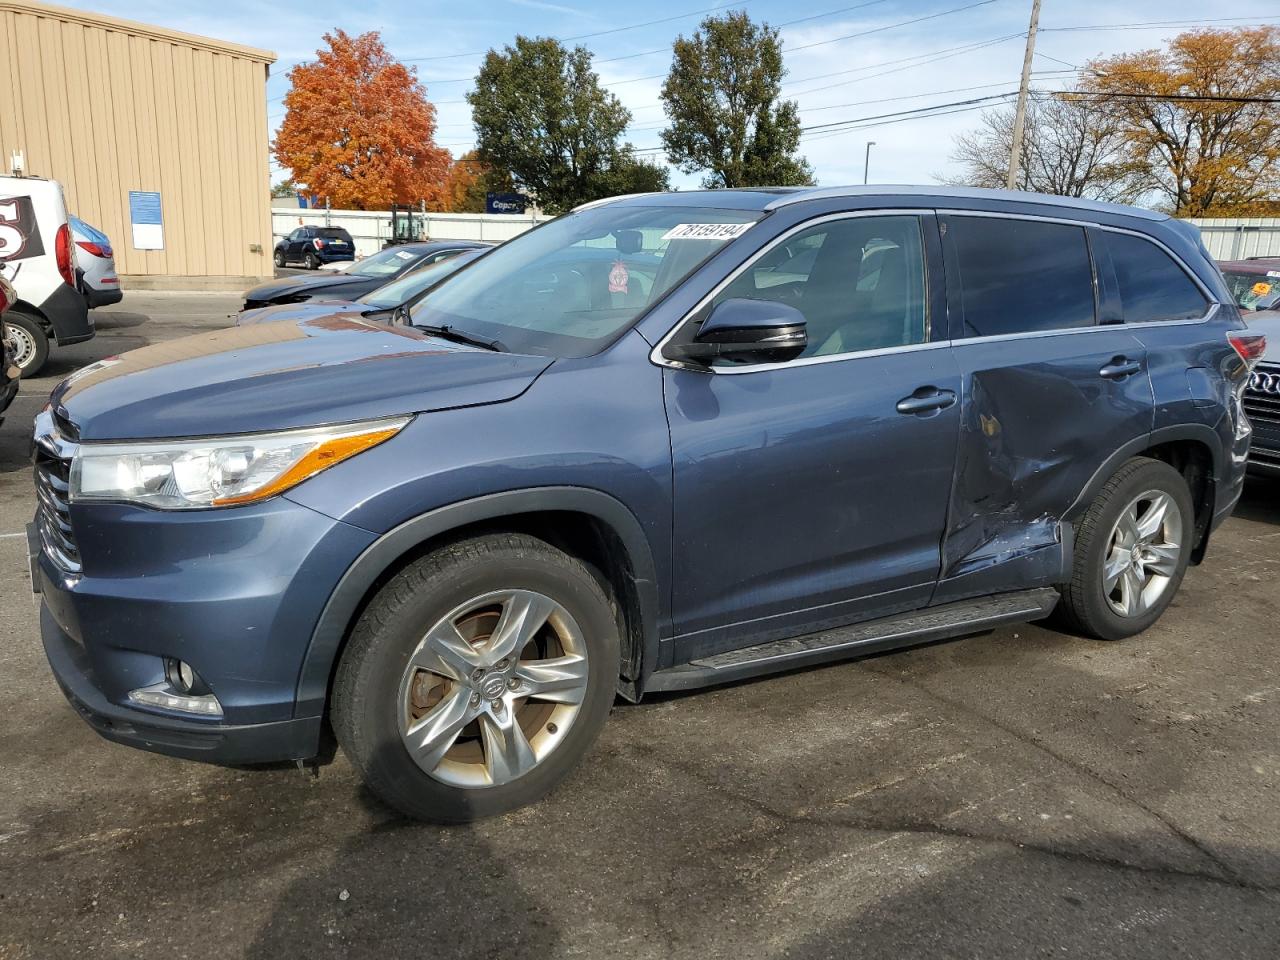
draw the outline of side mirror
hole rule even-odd
[[[720,303],[702,323],[693,341],[681,344],[668,344],[663,354],[670,359],[691,361],[707,364],[719,359],[742,363],[788,362],[800,355],[807,345],[806,322],[802,313],[790,305],[775,302],[747,299],[729,299]]]

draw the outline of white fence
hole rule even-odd
[[[1251,257],[1275,256],[1280,258],[1280,218],[1204,218],[1187,220],[1200,229],[1205,245],[1212,256],[1218,260],[1236,260]]]
[[[272,205],[273,240],[286,236],[299,226],[312,225],[343,227],[352,235],[358,256],[366,256],[378,251],[391,236],[391,216],[389,211],[326,210]],[[551,217],[541,214],[511,214],[427,213],[424,218],[428,238],[434,240],[472,240],[501,242],[516,236]],[[422,215],[415,211],[415,219]]]

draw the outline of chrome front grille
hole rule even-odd
[[[37,499],[36,523],[44,553],[67,573],[80,573],[81,563],[70,516],[70,472],[76,446],[66,435],[75,429],[60,418],[56,420],[48,410],[37,415],[35,429],[34,480]]]
[[[1253,371],[1243,397],[1243,407],[1251,422],[1280,425],[1280,364],[1272,363],[1260,363]]]

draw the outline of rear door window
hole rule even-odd
[[[959,286],[965,337],[993,336],[1088,327],[1095,324],[1096,308],[1094,273],[1084,226],[1012,218],[952,215],[943,218],[943,238],[949,284]]]
[[[1183,269],[1157,244],[1138,236],[1107,231],[1103,235],[1106,239],[1116,277],[1124,319],[1128,323],[1201,318],[1209,305],[1204,295]]]

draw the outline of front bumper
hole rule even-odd
[[[41,608],[41,630],[47,657],[58,685],[74,709],[98,734],[111,741],[170,756],[225,765],[236,765],[310,759],[318,754],[323,725],[320,717],[241,725],[185,720],[121,706],[110,702],[96,684],[87,652],[60,628],[46,607]]]
[[[50,666],[69,701],[92,727],[108,739],[169,755],[229,765],[313,758],[321,748],[322,719],[317,715],[299,716],[295,708],[299,677],[319,615],[341,575],[374,536],[280,497],[259,505],[208,511],[166,512],[119,504],[72,504],[71,522],[83,570],[69,573],[34,542],[30,550],[33,587],[42,595],[41,631]],[[164,661],[171,656],[189,662],[220,701],[223,720],[197,718],[180,712],[132,705],[128,692],[164,681]]]

